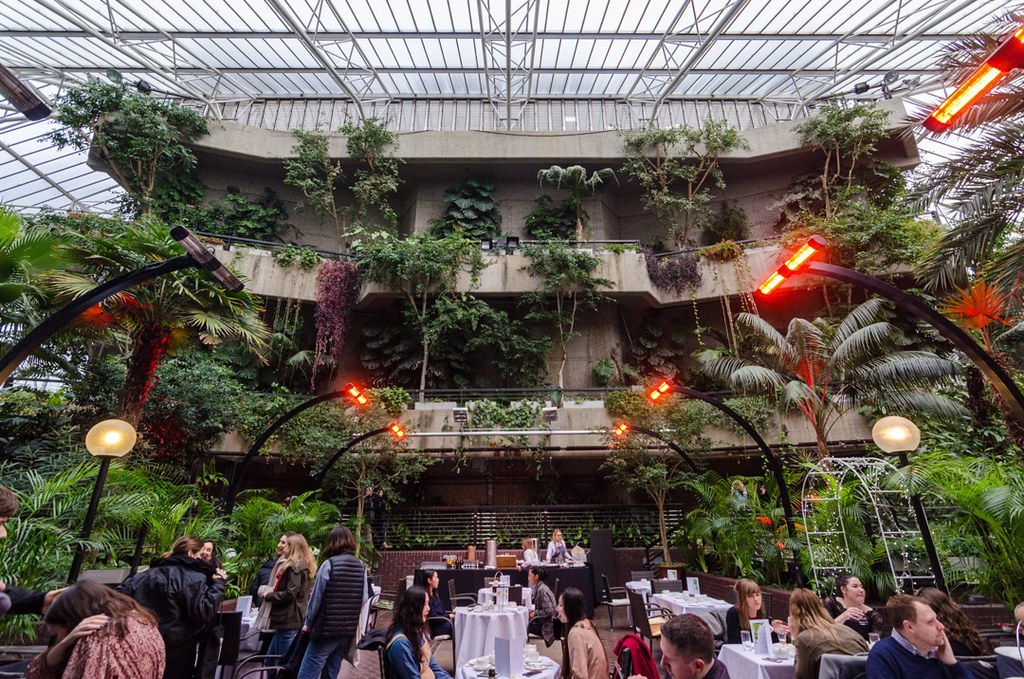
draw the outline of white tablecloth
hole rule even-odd
[[[528,611],[524,606],[485,610],[479,607],[456,607],[455,612],[455,668],[463,667],[470,659],[490,654],[494,649],[494,641],[496,637],[512,638],[516,637],[527,638]]]
[[[756,654],[752,651],[745,649],[740,644],[726,644],[720,649],[718,658],[728,670],[731,679],[794,679],[795,675],[794,659],[792,657],[781,660],[774,660]]]
[[[653,603],[661,606],[674,614],[710,612],[712,610],[728,611],[732,606],[727,601],[706,597],[701,600],[689,597],[684,593],[658,593],[651,596]]]
[[[479,604],[485,604],[490,602],[493,591],[491,587],[485,587],[478,590],[478,598],[477,600]],[[532,610],[532,590],[526,586],[522,586],[523,605]]]
[[[540,655],[539,660],[543,664],[543,668],[538,670],[526,669],[524,675],[527,679],[559,679],[561,673],[559,664],[553,660]],[[477,669],[468,663],[458,667],[456,674],[456,679],[486,679],[487,675],[487,668]]]

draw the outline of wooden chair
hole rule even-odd
[[[614,629],[614,623],[613,616],[614,608],[629,606],[629,601],[625,587],[611,587],[607,575],[602,574],[603,589],[601,603],[607,608],[609,616],[610,629]]]
[[[655,604],[645,603],[642,595],[632,590],[627,590],[632,621],[634,631],[643,638],[650,639],[652,647],[655,639],[660,639],[661,633],[661,625],[673,616],[670,612]]]
[[[664,591],[677,592],[681,593],[683,590],[683,582],[680,580],[661,579],[656,581],[656,583],[652,583],[652,590],[659,592]]]

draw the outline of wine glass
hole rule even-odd
[[[741,642],[744,649],[751,650],[753,647],[753,643],[751,633],[750,631],[742,630],[740,633]]]

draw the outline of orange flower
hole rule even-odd
[[[996,290],[995,286],[989,286],[982,280],[978,280],[967,290],[956,287],[957,294],[951,297],[944,307],[944,311],[948,314],[957,317],[969,328],[980,330],[995,322],[1010,326],[1010,321],[1000,315],[1004,312],[1006,304],[1006,296]]]
[[[785,548],[784,542],[780,541],[777,544],[777,545],[780,550],[784,550]]]
[[[767,527],[771,527],[773,523],[769,517],[765,516],[756,517],[756,521]]]

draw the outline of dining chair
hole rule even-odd
[[[614,629],[613,611],[617,607],[625,607],[629,606],[629,601],[625,587],[611,587],[608,576],[602,573],[601,577],[603,583],[602,600],[599,602],[606,607],[609,615],[610,629]]]

